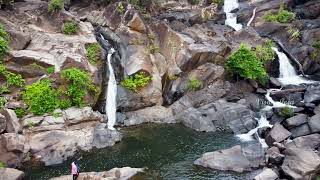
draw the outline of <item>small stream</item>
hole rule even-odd
[[[79,154],[75,158],[79,159],[80,171],[86,172],[91,171],[102,171],[111,169],[115,167],[122,167],[126,166],[135,167],[148,167],[146,173],[138,175],[135,179],[166,179],[170,180],[177,179],[211,179],[240,180],[247,179],[248,174],[243,174],[228,172],[207,170],[203,168],[199,168],[193,165],[193,161],[200,157],[203,153],[216,150],[228,148],[238,144],[243,144],[233,134],[219,133],[204,133],[198,132],[180,125],[164,125],[148,124],[137,127],[126,128],[121,130],[124,136],[123,140],[118,144],[112,147]],[[60,165],[48,167],[29,167],[25,170],[27,180],[32,180],[39,179],[43,180],[62,175],[69,174],[69,167],[73,158]]]

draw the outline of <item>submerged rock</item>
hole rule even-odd
[[[114,168],[108,171],[98,172],[88,172],[80,173],[78,179],[79,180],[89,180],[108,179],[113,179],[126,180],[131,178],[137,174],[138,173],[143,172],[144,169],[142,168],[136,168],[124,167],[122,168]],[[71,175],[68,175],[59,177],[53,178],[49,179],[51,180],[72,180],[72,176]]]
[[[229,149],[215,151],[213,152],[209,152],[202,155],[201,158],[197,159],[194,163],[196,165],[218,170],[224,170],[224,171],[228,170],[238,172],[250,171],[256,168],[257,168],[264,163],[264,151],[260,144],[253,144],[243,148],[239,145],[233,147]]]

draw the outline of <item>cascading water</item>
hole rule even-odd
[[[224,0],[224,6],[223,8],[226,15],[226,17],[225,24],[230,26],[236,30],[237,31],[241,29],[242,27],[242,25],[237,23],[237,17],[235,13],[231,13],[231,12],[239,7],[238,0]]]
[[[108,129],[113,130],[114,130],[114,126],[116,121],[116,103],[117,87],[117,83],[115,77],[114,71],[111,62],[112,56],[115,51],[115,49],[110,46],[109,51],[108,49],[107,61],[109,72],[109,77],[108,86],[106,94],[107,94],[105,110],[106,113],[108,118],[108,124],[107,122],[108,128]],[[108,41],[101,35],[101,39],[106,42],[106,44],[110,45]]]
[[[284,53],[279,51],[278,49],[273,47],[272,49],[274,50],[277,55],[279,59],[279,70],[280,74],[278,79],[282,85],[297,85],[305,83],[307,84],[314,83],[314,81],[312,81],[305,79],[297,74],[294,67],[291,64],[288,57]]]

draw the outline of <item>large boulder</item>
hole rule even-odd
[[[284,126],[289,129],[299,126],[303,124],[307,123],[308,117],[307,115],[303,114],[299,114],[297,115],[296,115],[290,118],[285,120],[284,122]]]
[[[256,176],[255,175],[254,180],[277,180],[278,178],[278,174],[271,169],[269,168],[265,168],[263,171]]]
[[[290,147],[292,148],[288,148],[283,152],[286,156],[283,163],[281,167],[282,170],[285,174],[293,179],[310,179],[315,178],[317,172],[318,173],[320,169],[320,158],[313,150],[309,149],[298,148]]]
[[[308,123],[310,127],[312,133],[315,133],[320,132],[320,114],[317,114],[313,116],[309,119]]]
[[[0,114],[0,133],[4,132],[6,129],[6,120],[5,116],[4,116]]]
[[[16,169],[8,168],[0,168],[0,179],[3,180],[23,180],[25,175],[24,172],[20,171]]]
[[[251,145],[243,148],[239,145],[233,147],[229,149],[222,150],[211,152],[206,153],[201,156],[202,157],[198,159],[193,163],[196,165],[217,170],[221,170],[225,171],[228,170],[238,172],[250,171],[258,167],[263,164],[264,160],[264,153],[263,149],[260,144],[253,144]]]
[[[14,111],[10,109],[3,109],[1,112],[2,115],[5,116],[6,120],[6,132],[11,133],[17,133],[21,131],[21,126],[19,122],[19,120],[16,115]]]
[[[115,143],[120,141],[122,137],[120,133],[118,131],[110,130],[108,129],[106,124],[102,123],[103,124],[99,124],[94,128],[93,137],[93,146],[97,148],[104,148],[109,146],[113,146]]]
[[[313,134],[296,138],[291,141],[285,143],[285,147],[289,148],[293,147],[298,148],[303,148],[315,150],[316,149],[319,147],[320,147],[320,134],[314,133],[316,134]]]
[[[291,132],[290,132],[281,125],[282,124],[276,123],[272,128],[268,134],[265,139],[266,142],[269,146],[273,145],[274,142],[281,142],[290,137],[291,136]]]
[[[0,161],[5,163],[9,167],[14,167],[19,166],[25,157],[27,152],[29,151],[29,147],[27,139],[25,136],[13,133],[5,133],[0,136],[1,143],[0,144]]]
[[[309,86],[306,90],[306,91],[304,95],[304,102],[307,103],[311,103],[317,101],[319,101],[320,99],[320,86],[316,85],[313,85]]]
[[[89,121],[103,121],[103,117],[99,112],[95,111],[93,111],[91,107],[78,108],[72,107],[62,112],[63,115],[67,123],[71,125],[76,124],[77,124]]]
[[[107,179],[118,179],[125,180],[130,179],[138,173],[143,172],[144,169],[142,168],[136,168],[125,167],[121,168],[114,168],[108,171],[98,172],[86,172],[80,173],[78,179],[81,180],[88,180]],[[72,180],[72,176],[71,175],[68,175],[59,177],[53,178],[49,179],[51,180]]]
[[[290,129],[290,131],[292,134],[292,136],[293,138],[302,136],[307,135],[311,133],[311,131],[308,124],[307,123],[302,125],[301,125],[297,127]]]

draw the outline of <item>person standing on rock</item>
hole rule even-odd
[[[75,162],[72,162],[71,167],[71,173],[73,177],[73,180],[77,180],[77,179],[79,175],[78,168]]]

